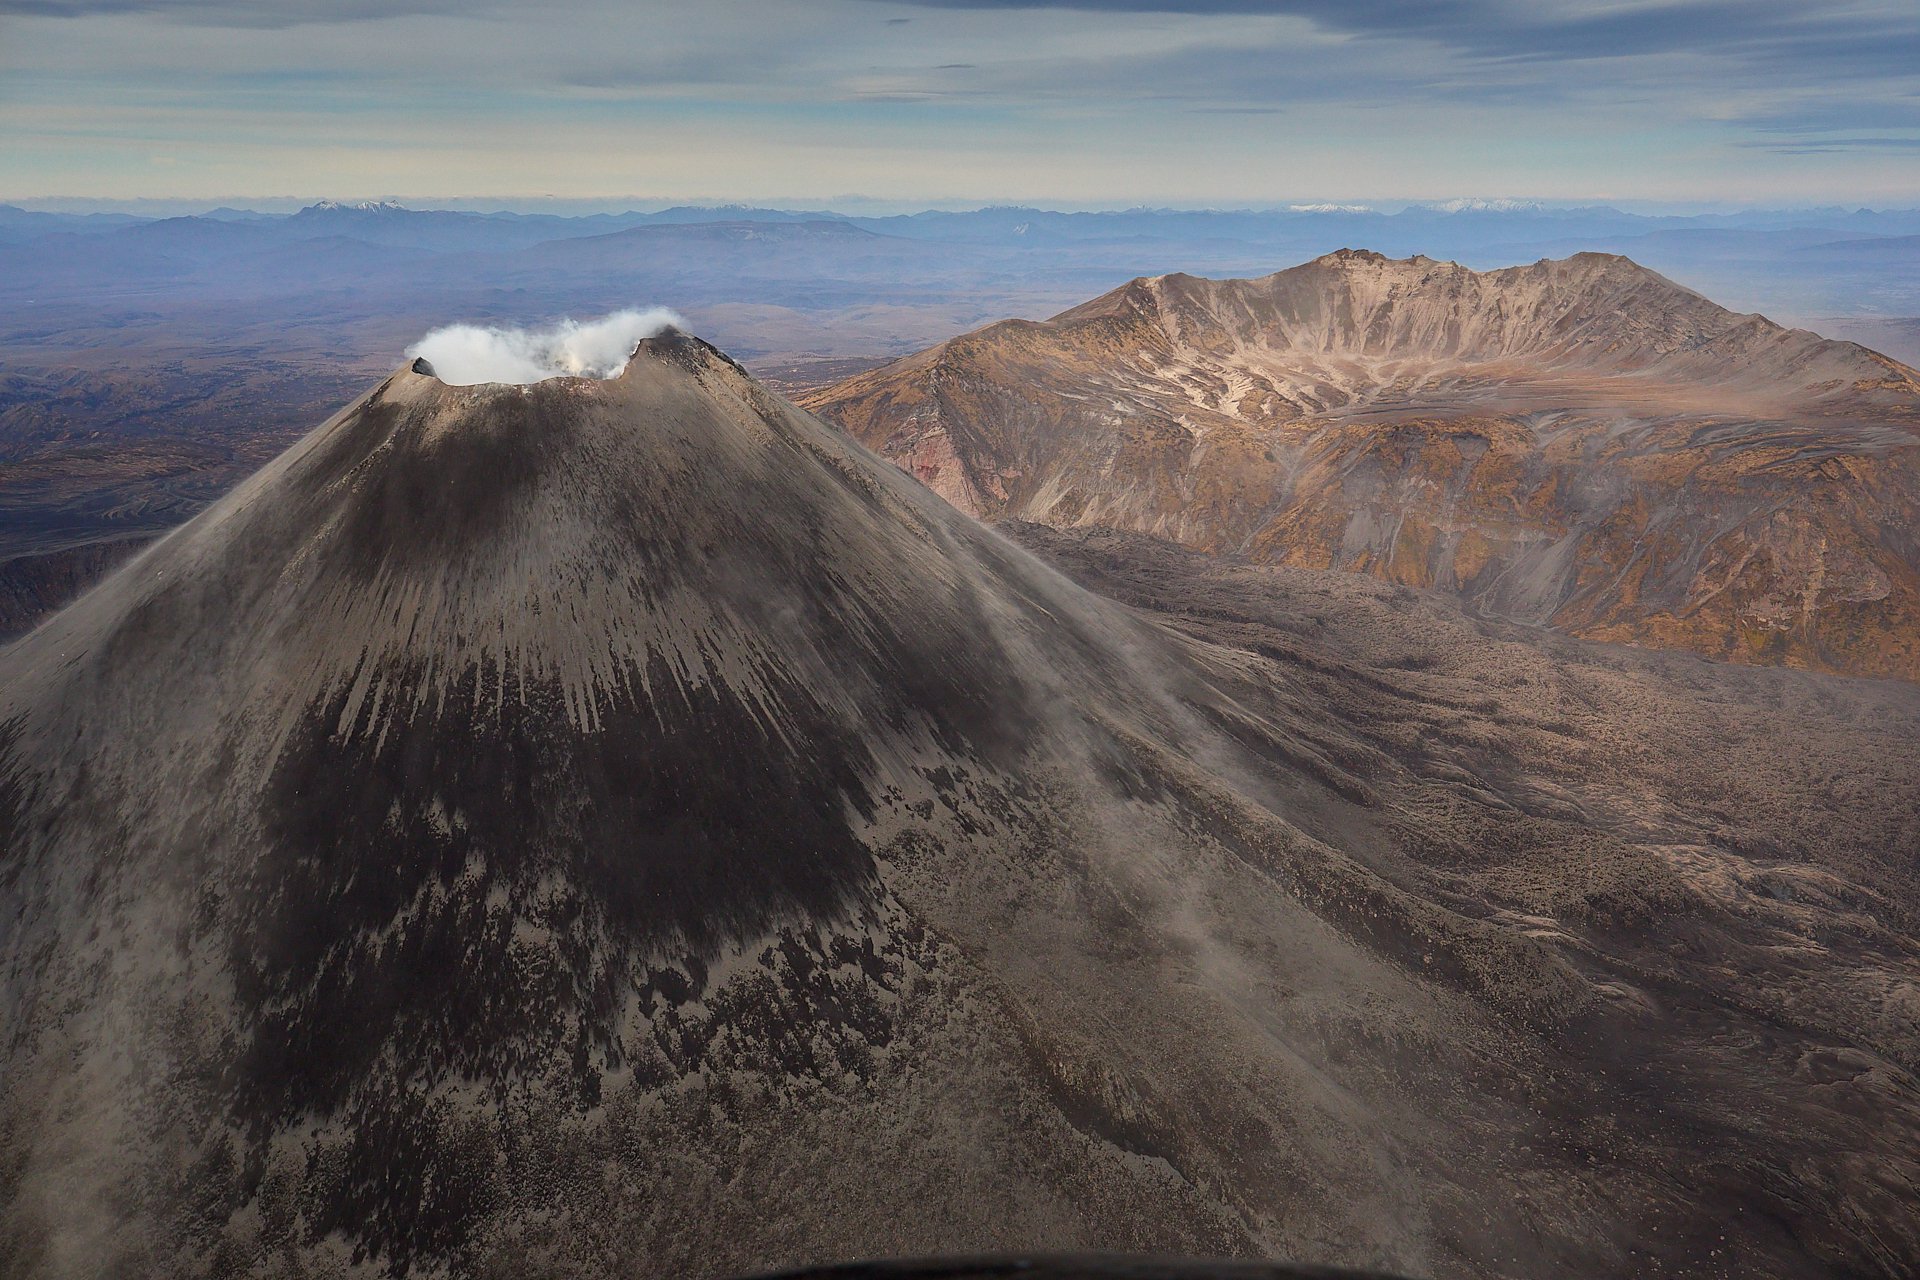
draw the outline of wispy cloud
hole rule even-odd
[[[1749,140],[1739,145],[1752,149],[1771,151],[1783,154],[1824,154],[1854,151],[1867,152],[1920,152],[1920,138],[1810,136]]]
[[[487,0],[0,0],[0,198],[65,190],[146,195],[150,154],[173,156],[164,194],[233,189],[236,174],[287,191],[408,190],[766,195],[877,191],[894,198],[1039,197],[1186,201],[1439,195],[1466,189],[1726,198],[1847,188],[1849,198],[1920,196],[1920,176],[1884,162],[1920,137],[1920,9],[1909,0],[1424,0],[755,0],[754,4],[666,5],[635,0],[562,0],[535,8]],[[61,156],[78,129],[90,144]]]

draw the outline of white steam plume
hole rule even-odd
[[[432,331],[408,349],[407,356],[425,358],[441,381],[454,385],[489,383],[527,384],[558,376],[616,377],[625,366],[638,342],[684,322],[674,313],[661,307],[644,310],[627,309],[585,323],[567,319],[550,328],[537,330],[455,325]]]

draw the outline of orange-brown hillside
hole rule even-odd
[[[1868,349],[1732,312],[1624,258],[1594,253],[1479,274],[1451,263],[1345,250],[1261,279],[1216,281],[1176,275],[1137,280],[1046,322],[1005,321],[819,391],[804,400],[973,515],[1148,532],[1193,548],[1290,565],[1339,568],[1461,593],[1481,609],[1595,638],[1690,649],[1717,657],[1920,680],[1920,374]]]

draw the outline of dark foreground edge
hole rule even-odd
[[[988,1257],[903,1259],[850,1263],[768,1273],[756,1280],[1012,1280],[1285,1280],[1399,1280],[1387,1273],[1269,1262],[1241,1262],[1094,1254],[1071,1255],[1013,1255]]]

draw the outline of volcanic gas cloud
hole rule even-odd
[[[443,382],[456,385],[487,383],[527,384],[559,376],[616,377],[625,366],[637,343],[683,321],[665,308],[625,309],[588,322],[565,319],[545,329],[525,329],[459,324],[434,330],[408,349],[407,356],[424,358]]]

